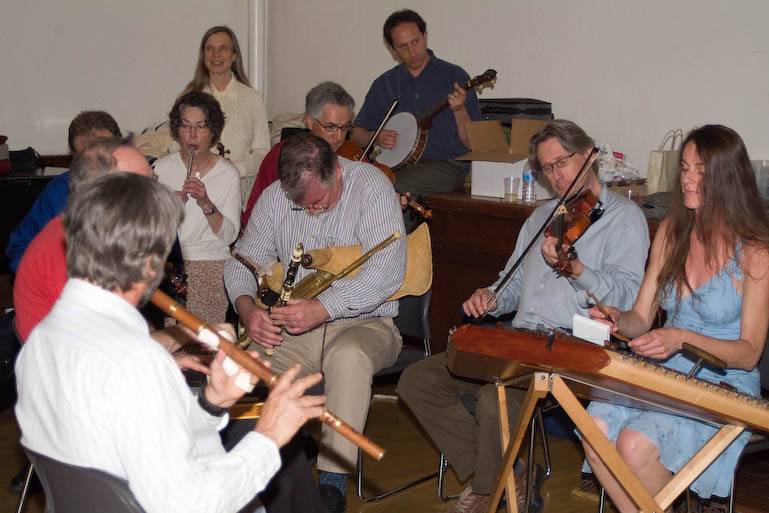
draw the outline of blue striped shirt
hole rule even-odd
[[[275,261],[289,262],[294,247],[299,241],[304,244],[305,251],[320,248],[361,244],[363,253],[396,232],[405,235],[401,209],[393,188],[383,173],[371,165],[341,158],[343,190],[340,200],[329,211],[313,216],[302,210],[291,210],[295,206],[286,196],[278,180],[264,191],[254,208],[244,234],[236,244],[235,250],[265,269]],[[404,278],[406,262],[405,238],[402,237],[369,258],[356,276],[338,280],[317,297],[333,320],[372,317],[395,317],[398,312],[398,301],[386,301],[400,286]],[[256,283],[252,273],[236,260],[225,263],[225,284],[232,303],[242,295],[256,297]],[[300,268],[297,277],[297,282],[312,271]]]

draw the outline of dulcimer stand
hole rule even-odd
[[[507,513],[518,513],[513,467],[538,401],[550,394],[575,424],[581,434],[638,507],[639,513],[661,513],[748,427],[769,430],[769,409],[765,402],[737,392],[724,390],[713,384],[681,375],[673,371],[564,335],[528,334],[506,329],[465,325],[451,335],[447,359],[449,369],[456,375],[494,382],[497,393],[503,462],[488,509],[489,513],[495,513],[503,493],[507,491]],[[722,426],[711,438],[673,477],[654,497],[650,493],[621,457],[614,446],[597,426],[576,396],[681,414]],[[510,431],[505,388],[512,385],[523,388],[528,383],[528,390],[515,427]]]

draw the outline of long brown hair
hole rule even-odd
[[[704,247],[706,266],[715,263],[719,256],[719,248],[734,249],[738,243],[753,244],[769,249],[769,220],[766,210],[760,197],[747,151],[742,139],[733,129],[720,125],[705,125],[690,132],[681,145],[681,155],[688,144],[693,144],[698,155],[704,163],[705,171],[701,182],[699,215],[693,210],[685,207],[680,177],[680,167],[673,194],[673,199],[664,246],[663,264],[657,279],[658,290],[657,301],[669,292],[672,285],[676,291],[676,303],[679,304],[684,291],[694,292],[687,279],[685,266],[689,250],[691,236],[694,231]]]
[[[201,40],[199,51],[199,56],[194,75],[192,80],[181,94],[193,91],[199,92],[209,85],[210,79],[209,74],[204,62],[205,45],[208,38],[215,33],[226,33],[230,38],[232,42],[235,55],[235,61],[231,68],[235,79],[247,86],[251,87],[243,65],[242,56],[238,40],[233,30],[226,26],[213,26],[206,31]]]

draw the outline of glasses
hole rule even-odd
[[[569,155],[560,158],[551,164],[541,166],[541,170],[546,176],[552,173],[554,169],[560,169],[564,168],[567,164],[568,160],[572,158],[576,153],[575,151]]]
[[[197,131],[205,131],[209,129],[207,123],[190,124],[186,122],[182,122],[179,126],[180,130],[184,130],[188,132]]]
[[[331,123],[324,124],[315,118],[312,118],[314,122],[324,129],[327,133],[335,133],[339,131],[346,133],[352,129],[352,123],[348,123],[344,125],[338,125]]]

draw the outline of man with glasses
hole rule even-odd
[[[559,262],[555,237],[543,236],[496,300],[491,302],[493,292],[551,213],[557,200],[549,201],[535,209],[521,229],[512,255],[495,283],[475,291],[462,305],[465,315],[475,318],[488,314],[498,316],[515,312],[512,327],[534,329],[571,328],[573,314],[587,315],[590,292],[605,304],[618,304],[627,309],[631,307],[639,290],[649,246],[648,225],[639,207],[632,201],[608,190],[598,179],[595,167],[590,167],[574,190],[589,189],[600,199],[604,213],[573,246],[577,256],[571,263],[571,274],[557,274],[553,268]],[[446,366],[445,353],[412,365],[404,372],[398,385],[399,395],[409,406],[435,444],[446,456],[461,481],[474,477],[449,512],[485,512],[501,462],[501,451],[495,386],[452,377]],[[564,195],[586,161],[595,143],[583,130],[571,121],[555,119],[533,136],[529,145],[529,163],[532,170],[545,176],[554,191],[560,196]],[[523,403],[525,390],[507,388],[508,414],[516,418]],[[524,464],[516,462],[516,482],[525,486]],[[461,399],[464,394],[474,399],[474,412],[470,414]],[[542,507],[541,497],[535,492],[531,511],[539,511]],[[517,493],[519,511],[523,511],[523,486]],[[531,476],[536,490],[542,476]]]
[[[406,262],[405,240],[401,237],[373,255],[354,276],[336,281],[315,299],[291,300],[286,307],[273,307],[269,312],[255,305],[257,286],[254,275],[235,259],[225,264],[225,283],[230,297],[248,334],[260,352],[275,351],[269,359],[274,370],[281,372],[296,362],[307,372],[323,372],[327,407],[356,429],[363,430],[369,406],[372,375],[395,362],[401,347],[401,338],[391,319],[398,314],[398,302],[388,300],[403,282]],[[302,242],[306,250],[336,246],[360,245],[364,253],[396,232],[405,233],[397,198],[389,181],[377,168],[368,164],[338,158],[329,143],[314,134],[300,134],[285,140],[279,157],[279,181],[268,187],[256,203],[243,236],[236,244],[235,251],[265,269],[276,260],[289,263],[295,244]],[[332,430],[323,425],[318,461],[320,492],[327,512],[344,512],[347,477],[356,466],[357,448]],[[304,278],[311,272],[300,267],[296,280]]]
[[[453,160],[468,151],[470,144],[466,128],[468,122],[481,119],[480,107],[474,91],[465,92],[459,85],[469,80],[468,74],[460,67],[437,58],[428,47],[426,24],[419,14],[411,10],[401,10],[389,16],[383,27],[384,38],[394,56],[400,63],[375,80],[354,123],[352,138],[360,147],[366,147],[395,99],[399,101],[397,112],[409,112],[417,116],[425,114],[447,98],[450,106],[434,118],[423,157],[418,163],[401,167],[396,174],[395,190],[400,193],[423,194],[448,192],[462,187],[468,170],[467,164]],[[384,148],[392,148],[397,144],[398,134],[391,130],[382,130],[376,142]]]
[[[334,152],[341,146],[352,127],[355,104],[354,100],[341,85],[328,81],[318,84],[306,94],[304,122],[308,130],[330,144]],[[278,160],[283,144],[282,140],[268,152],[261,164],[257,178],[249,196],[241,220],[241,226],[246,227],[252,210],[256,202],[265,189],[278,178]]]

